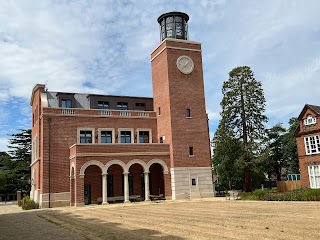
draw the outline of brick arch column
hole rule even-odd
[[[75,205],[76,207],[80,206],[84,206],[84,175],[79,175],[74,178],[75,185]]]
[[[107,175],[108,174],[108,170],[110,166],[115,165],[119,165],[121,166],[123,170],[124,180],[124,202],[129,202],[129,187],[128,174],[129,174],[127,165],[122,161],[120,160],[110,160],[104,167],[103,174]],[[105,181],[107,181],[107,177],[105,177]]]

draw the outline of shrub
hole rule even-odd
[[[305,201],[320,201],[320,189],[307,189],[306,191],[305,189],[303,196]]]
[[[259,190],[255,190],[253,193],[253,194],[256,198],[260,200],[264,199],[265,195],[269,192],[267,190],[257,189]]]
[[[21,202],[22,202],[21,206],[23,210],[38,209],[39,207],[38,203],[37,203],[33,200],[28,197],[30,196],[27,196],[23,198]]]
[[[254,200],[275,201],[320,201],[320,189],[296,189],[296,190],[289,192],[278,192],[270,190],[257,190],[252,193],[242,193],[241,195],[241,199],[246,200]]]

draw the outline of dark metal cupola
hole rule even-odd
[[[158,18],[158,22],[160,25],[160,40],[162,41],[167,38],[172,38],[179,39],[188,40],[188,27],[187,23],[190,17],[186,14],[181,12],[170,12],[168,13],[163,14]]]

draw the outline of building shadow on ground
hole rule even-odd
[[[43,218],[50,222],[55,224],[69,231],[86,239],[114,239],[121,240],[128,239],[132,240],[139,239],[158,239],[156,240],[167,239],[177,240],[186,239],[179,236],[169,235],[159,231],[146,228],[133,229],[129,229],[124,226],[126,225],[116,222],[108,221],[98,218],[85,218],[81,216],[74,213],[69,213],[57,210],[53,211],[50,211],[39,213],[39,217]],[[156,222],[150,223],[150,225],[157,224]]]

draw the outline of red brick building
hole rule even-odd
[[[306,104],[303,109],[298,118],[299,122],[299,125],[296,131],[296,137],[299,159],[300,172],[301,174],[302,187],[313,188],[313,189],[320,188],[320,106],[317,106]]]
[[[161,15],[158,19],[161,31],[161,42],[151,54],[153,98],[54,92],[47,91],[44,85],[38,84],[33,88],[31,100],[32,112],[32,132],[31,197],[40,203],[41,207],[74,206],[101,202],[105,205],[109,202],[141,200],[147,201],[154,198],[178,199],[212,197],[213,191],[208,125],[205,103],[201,49],[201,44],[188,40],[187,24],[189,17],[185,13],[173,12]]]

